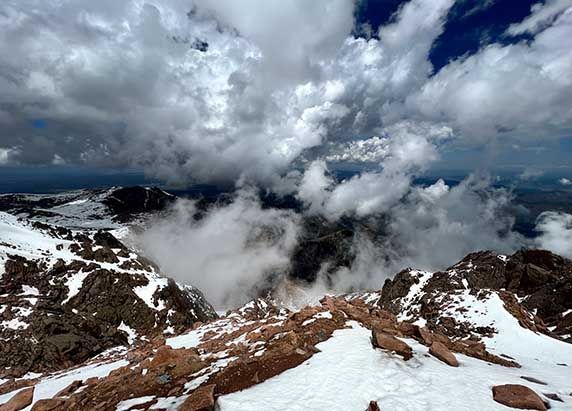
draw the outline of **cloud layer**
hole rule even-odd
[[[338,273],[341,288],[375,285],[405,264],[438,269],[475,249],[488,248],[510,251],[523,244],[523,239],[512,233],[512,221],[505,213],[511,194],[490,188],[488,181],[473,176],[454,188],[441,181],[424,189],[411,185],[415,177],[437,160],[448,145],[494,148],[498,144],[544,141],[572,134],[572,5],[569,0],[550,0],[533,7],[528,18],[508,28],[501,42],[485,44],[476,53],[452,60],[436,73],[428,57],[443,29],[455,0],[410,0],[403,2],[394,15],[367,38],[354,36],[354,0],[291,1],[219,0],[58,0],[3,0],[0,5],[0,164],[74,164],[142,166],[148,174],[170,183],[222,182],[242,188],[232,205],[216,208],[197,221],[195,203],[180,203],[170,217],[153,225],[141,239],[148,251],[170,274],[199,286],[217,304],[235,303],[265,282],[267,276],[282,269],[296,240],[299,214],[263,208],[247,189],[252,185],[296,196],[304,205],[304,214],[320,214],[333,221],[346,215],[383,223],[383,238],[357,237],[358,259],[348,274]],[[566,253],[567,216],[546,214],[539,220],[540,244]],[[330,161],[373,162],[376,168],[343,181],[336,181],[328,172]],[[521,177],[535,177],[532,170]]]
[[[0,4],[0,88],[0,116],[2,163],[67,163],[125,164],[143,166],[147,172],[171,182],[208,181],[249,181],[270,186],[280,185],[280,179],[294,164],[318,158],[383,161],[383,154],[352,156],[343,151],[371,138],[383,136],[385,146],[393,136],[391,130],[404,121],[437,127],[448,127],[456,140],[479,145],[496,138],[550,138],[569,134],[572,128],[572,48],[568,41],[572,36],[572,7],[567,0],[554,0],[534,7],[530,16],[507,30],[506,37],[527,33],[532,39],[515,43],[486,45],[477,53],[449,63],[435,75],[428,57],[432,46],[440,34],[454,0],[411,0],[403,3],[390,22],[380,27],[375,37],[367,39],[352,36],[355,2],[347,0],[268,2],[191,0],[70,1],[8,0]],[[422,126],[418,138],[426,138]]]

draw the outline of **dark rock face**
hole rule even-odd
[[[108,224],[107,229],[114,223],[132,222],[136,217],[149,214],[163,210],[176,200],[175,196],[155,187],[133,187],[86,190],[75,191],[61,194],[42,195],[38,194],[8,194],[0,195],[0,210],[31,219],[51,224],[78,227],[89,226],[91,223]]]
[[[333,270],[344,267],[350,267],[355,257],[355,254],[352,248],[352,242],[354,233],[350,225],[343,222],[332,224],[327,223],[324,219],[316,217],[305,219],[304,224],[302,238],[300,239],[291,259],[290,277],[305,280],[309,282],[315,281],[318,274],[324,265],[326,265],[326,272],[333,272]]]
[[[460,331],[460,335],[475,331],[484,336],[494,330],[463,330],[463,325],[450,318],[443,318],[439,313],[439,305],[435,303],[435,296],[444,293],[453,293],[468,289],[477,295],[485,296],[490,290],[509,292],[501,295],[510,312],[522,322],[531,322],[525,316],[518,313],[520,304],[529,311],[536,313],[537,319],[526,326],[530,328],[535,327],[537,331],[549,333],[547,326],[555,335],[568,336],[572,330],[572,261],[545,250],[521,250],[510,256],[500,256],[490,251],[471,253],[458,263],[441,272],[434,273],[423,286],[423,294],[419,296],[420,314],[431,321],[432,316],[439,321],[441,327],[450,328],[449,333],[456,329]],[[391,280],[385,281],[380,301],[381,306],[395,313],[401,310],[400,301],[408,292],[411,286],[418,283],[419,277],[414,271],[409,269],[399,273]],[[519,305],[509,294],[513,293],[521,299]],[[568,337],[568,342],[572,342],[572,338]]]
[[[136,186],[117,189],[104,199],[103,203],[109,207],[113,214],[122,221],[128,221],[131,216],[142,213],[146,213],[163,210],[175,200],[174,196],[154,187],[149,188]]]
[[[200,292],[192,287],[179,285],[172,280],[160,276],[156,267],[130,250],[109,232],[77,233],[43,224],[27,227],[36,235],[44,235],[47,241],[61,241],[54,251],[41,251],[39,258],[29,258],[17,254],[19,247],[7,248],[16,254],[8,254],[0,280],[0,353],[0,374],[21,375],[29,371],[38,372],[50,371],[68,367],[82,362],[110,348],[131,343],[134,337],[152,339],[166,332],[180,332],[199,322],[204,322],[216,318],[216,314]],[[51,252],[61,252],[65,259],[55,257]]]

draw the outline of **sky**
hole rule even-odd
[[[488,166],[569,170],[568,156],[572,153],[572,0],[552,0],[539,3],[527,0],[410,0],[366,0],[274,1],[146,0],[112,1],[64,0],[49,2],[38,0],[5,0],[0,9],[0,166],[81,165],[108,167],[139,167],[151,176],[170,182],[252,181],[258,184],[284,186],[283,177],[293,168],[315,160],[380,163],[396,133],[418,133],[435,152],[425,154],[429,159],[413,168],[468,169]]]
[[[537,239],[526,239],[514,230],[513,192],[495,186],[497,170],[509,170],[524,182],[554,174],[553,184],[569,189],[572,173],[572,0],[403,0],[98,0],[3,0],[0,4],[0,170],[24,170],[32,176],[57,167],[141,170],[149,181],[183,187],[194,184],[223,184],[238,189],[234,202],[214,210],[198,224],[192,217],[195,204],[180,202],[169,219],[157,222],[144,240],[153,258],[183,280],[190,265],[200,265],[199,276],[190,281],[227,276],[228,267],[241,267],[230,287],[256,284],[292,253],[303,217],[318,216],[332,223],[346,216],[369,221],[382,238],[370,239],[363,232],[354,238],[358,256],[348,275],[339,275],[342,289],[374,284],[407,265],[437,270],[480,248],[509,252],[524,246],[541,246],[571,256],[572,216],[558,210],[547,210],[536,219]],[[253,192],[256,186],[278,195],[293,195],[303,207],[301,215],[262,207]],[[440,179],[439,170],[464,170],[463,179],[453,186]],[[211,256],[206,249],[190,250],[188,244],[220,243],[226,237],[224,247]],[[251,248],[270,225],[276,242]],[[359,172],[340,181],[331,175],[336,168],[351,167]],[[431,172],[435,181],[421,186],[414,182]],[[220,287],[216,281],[198,286],[207,290]]]

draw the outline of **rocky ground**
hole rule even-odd
[[[152,190],[159,197],[146,203],[147,195],[139,189],[134,193],[99,192],[96,197],[84,192],[53,202],[25,197],[15,209],[13,200],[0,202],[9,213],[0,212],[0,327],[0,410],[325,410],[441,410],[572,409],[572,262],[543,250],[522,250],[508,257],[489,252],[473,253],[445,271],[432,273],[407,268],[377,290],[348,295],[327,295],[317,304],[291,311],[270,297],[257,299],[219,318],[198,290],[169,281],[153,264],[120,240],[126,222],[137,220],[144,213],[161,210],[170,200],[168,195]],[[313,265],[311,255],[339,259],[341,265],[351,258],[339,245],[350,234],[335,227],[325,227],[322,235],[305,238],[303,242],[313,243],[312,254],[298,248],[300,266]],[[108,196],[121,199],[118,204],[129,204],[120,213],[109,206]]]

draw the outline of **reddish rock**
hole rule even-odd
[[[370,401],[370,402],[366,411],[380,411],[380,409],[376,401]]]
[[[209,385],[203,386],[193,391],[183,404],[179,407],[179,411],[213,411],[215,406],[214,391],[215,387],[214,383]]]
[[[20,379],[22,380],[11,380],[1,385],[0,386],[0,395],[2,395],[22,388],[31,386],[35,385],[38,380],[36,379],[24,380]]]
[[[45,399],[37,401],[32,408],[32,411],[55,411],[64,409],[65,400],[60,398],[54,398],[52,399]]]
[[[79,388],[83,385],[83,384],[82,380],[75,380],[70,384],[66,387],[57,393],[54,397],[64,397],[68,396],[72,394]]]
[[[398,330],[405,336],[410,337],[414,336],[417,332],[417,326],[409,322],[402,322],[398,324]]]
[[[443,344],[436,341],[432,343],[432,344],[428,352],[435,357],[449,365],[457,368],[459,364],[454,354]]]
[[[525,386],[513,384],[505,384],[507,385],[494,386],[492,390],[493,392],[493,398],[495,401],[512,408],[538,410],[543,411],[547,410],[546,406],[540,397],[531,389]]]
[[[393,351],[400,355],[407,361],[413,356],[411,347],[404,342],[385,332],[373,330],[372,333],[372,343],[375,347]]]
[[[433,342],[433,338],[432,333],[428,328],[424,327],[419,327],[418,330],[419,335],[423,343],[430,346]]]
[[[22,390],[17,393],[6,403],[0,406],[0,411],[17,411],[21,410],[25,408],[31,404],[33,399],[34,387],[30,387]]]

